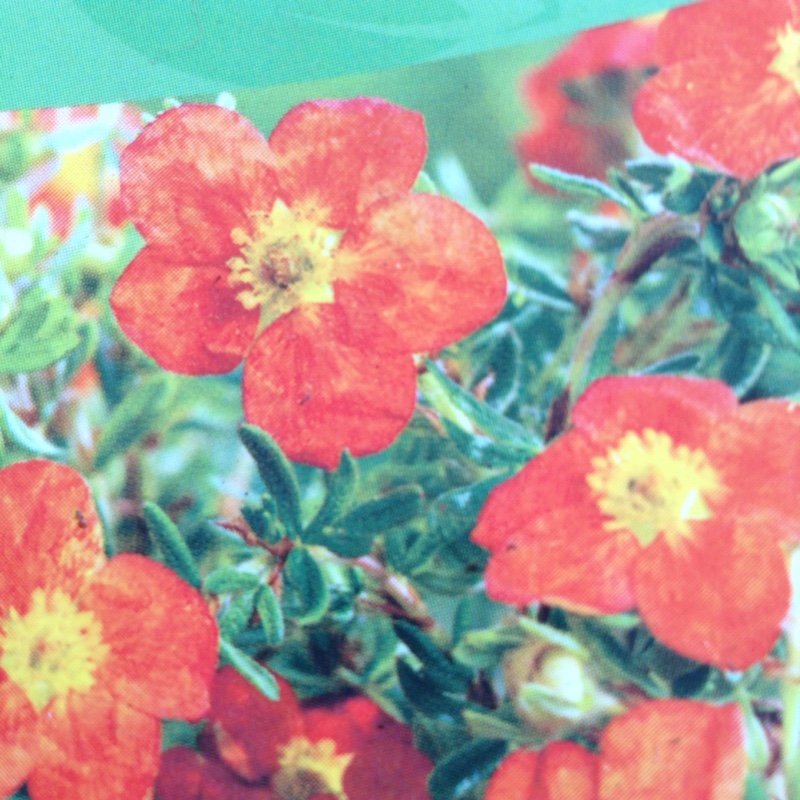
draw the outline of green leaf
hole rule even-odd
[[[784,309],[764,279],[758,276],[750,274],[750,284],[766,316],[772,323],[786,342],[796,350],[800,350],[800,333],[794,321]]]
[[[32,372],[46,368],[62,358],[81,343],[77,328],[78,318],[67,298],[48,295],[40,286],[33,286],[18,298],[17,306],[10,319],[0,334],[0,373],[11,374]]]
[[[239,435],[243,443],[255,461],[260,477],[277,504],[279,518],[290,533],[296,535],[301,531],[300,499],[299,488],[295,474],[291,464],[272,437],[256,426],[245,424],[240,427]]]
[[[357,472],[356,463],[349,453],[344,451],[338,469],[332,473],[326,473],[325,477],[327,490],[325,498],[321,507],[309,525],[304,534],[304,538],[309,541],[320,535],[325,527],[339,519],[346,511],[354,493],[357,482]]]
[[[255,607],[258,613],[265,636],[266,644],[271,647],[279,645],[284,638],[284,622],[280,602],[271,586],[262,586],[257,592]]]
[[[164,427],[163,417],[169,412],[176,388],[173,376],[165,373],[156,373],[143,381],[127,393],[108,418],[97,445],[95,456],[95,467],[100,470],[115,457],[123,453],[134,444],[142,439],[150,432]]]
[[[220,639],[220,659],[222,663],[231,666],[245,678],[268,699],[275,701],[279,699],[280,693],[279,685],[272,673],[246,654],[224,639]]]
[[[449,438],[459,451],[471,461],[478,465],[492,468],[499,467],[515,467],[523,464],[530,460],[530,447],[518,447],[506,442],[498,442],[480,434],[468,432],[445,417],[439,419]]]
[[[63,456],[64,451],[54,445],[39,431],[26,425],[9,407],[4,397],[0,393],[0,442],[6,442],[32,454],[53,457]]]
[[[250,591],[259,587],[261,581],[258,575],[240,570],[233,567],[222,567],[209,573],[203,581],[203,587],[207,592],[217,595],[241,591]]]
[[[162,552],[166,565],[194,587],[199,589],[201,585],[200,577],[193,557],[180,531],[165,512],[155,504],[151,502],[146,502],[143,509],[144,517],[148,530]]]
[[[638,373],[639,375],[662,374],[684,374],[692,371],[697,368],[701,361],[701,357],[694,353],[689,352],[680,354],[671,357],[650,365]]]
[[[426,398],[440,414],[472,433],[481,432],[495,440],[521,447],[527,448],[531,457],[543,447],[541,440],[533,433],[517,423],[497,413],[465,389],[448,378],[433,361],[426,360],[428,371],[419,379],[424,388]]]
[[[618,221],[602,215],[592,215],[584,213],[576,209],[572,209],[567,213],[566,217],[570,224],[576,243],[581,249],[590,250],[601,253],[615,253],[621,249],[628,237],[630,230]]]
[[[428,786],[432,800],[464,800],[472,795],[473,791],[483,782],[489,778],[506,753],[507,744],[504,740],[480,739],[468,743],[438,763],[428,779]]]
[[[631,204],[627,198],[607,185],[598,180],[568,173],[558,169],[538,164],[529,164],[529,170],[535,179],[563,193],[583,197],[594,200],[609,200],[616,203],[624,208],[629,209]]]
[[[472,670],[455,662],[436,645],[431,638],[416,626],[404,620],[395,620],[394,629],[397,636],[420,661],[426,674],[430,677],[432,681],[444,689],[458,692],[465,691],[472,679]]]
[[[398,659],[396,665],[397,676],[400,686],[410,703],[420,712],[437,719],[455,720],[459,718],[463,709],[466,705],[466,701],[452,697],[444,693],[441,685],[437,682],[424,670],[417,672],[403,660]]]
[[[327,610],[330,598],[328,589],[321,569],[317,562],[307,549],[301,546],[294,546],[286,561],[283,572],[283,609],[285,614],[301,625],[312,624],[321,620]]]
[[[221,636],[230,640],[236,640],[248,630],[250,621],[252,617],[255,603],[256,591],[246,591],[237,593],[226,595],[218,613],[218,618]]]
[[[247,504],[241,507],[241,513],[245,520],[258,538],[263,540],[271,544],[276,544],[283,539],[283,529],[276,525],[275,519],[270,510],[264,507],[264,502],[260,503],[262,504]],[[265,496],[264,500],[265,502],[268,497],[271,501],[271,497]]]

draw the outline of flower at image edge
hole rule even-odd
[[[25,781],[32,800],[100,800],[108,797],[141,800],[152,785],[157,770],[160,745],[159,718],[197,719],[206,713],[218,649],[218,628],[201,595],[163,566],[142,556],[123,554],[106,561],[103,554],[100,524],[86,483],[77,472],[66,466],[39,460],[18,463],[0,470],[0,511],[4,520],[0,535],[5,567],[0,570],[0,796],[10,795]]]
[[[379,99],[358,98],[304,102],[285,115],[267,140],[242,115],[216,106],[184,105],[159,115],[123,153],[121,161],[122,196],[129,216],[147,242],[115,285],[110,302],[121,327],[139,347],[166,369],[187,374],[225,373],[245,359],[243,390],[244,418],[270,432],[291,459],[325,468],[335,468],[345,447],[354,455],[370,454],[388,446],[406,425],[415,407],[416,375],[412,354],[434,351],[474,331],[497,314],[505,301],[506,279],[498,243],[482,222],[450,199],[411,191],[427,154],[422,116]]]
[[[274,702],[265,698],[234,670],[226,666],[218,672],[212,690],[212,706],[206,729],[200,737],[201,753],[178,747],[166,752],[156,786],[156,800],[214,800],[228,796],[237,800],[321,800],[331,798],[338,800],[428,800],[426,781],[433,764],[415,749],[410,729],[385,714],[374,702],[362,696],[303,709],[288,682],[279,677],[280,699]]]
[[[775,162],[800,156],[800,132],[796,123],[800,110],[800,8],[790,0],[708,0],[670,10],[659,28],[656,56],[661,70],[642,87],[634,103],[634,119],[646,143],[659,153],[673,153],[711,168],[746,178],[753,177]]]
[[[539,751],[522,748],[513,752],[503,760],[489,781],[484,800],[642,800],[672,800],[676,798],[705,798],[709,800],[741,800],[748,768],[742,713],[737,705],[716,706],[700,702],[667,699],[644,702],[611,721],[600,737],[600,753],[593,753],[576,743],[564,741],[552,742]]]
[[[733,390],[718,381],[666,376],[604,378],[591,385],[573,408],[570,429],[510,480],[495,489],[480,513],[472,539],[492,552],[486,575],[487,591],[494,599],[520,605],[541,601],[586,614],[613,614],[636,608],[654,635],[681,654],[726,669],[744,669],[764,657],[775,643],[788,608],[790,589],[783,545],[797,541],[798,458],[800,454],[800,410],[784,400],[760,400],[739,406]]]

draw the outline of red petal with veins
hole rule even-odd
[[[186,104],[160,114],[122,153],[120,178],[122,198],[130,218],[149,244],[158,246],[167,260],[186,265],[220,264],[239,252],[231,238],[231,230],[248,225],[248,213],[271,210],[276,194],[276,178],[273,160],[263,136],[247,119],[235,112],[213,105]]]
[[[393,351],[397,344],[384,324],[364,306],[354,322],[338,303],[298,307],[269,326],[260,336],[246,359],[243,382],[243,400],[246,420],[271,434],[290,459],[331,470],[337,466],[344,448],[356,457],[375,453],[391,444],[411,418],[416,402],[416,371],[411,356]]]
[[[103,641],[111,647],[111,654],[98,670],[98,681],[120,701],[159,717],[198,719],[209,710],[209,693],[218,655],[218,628],[209,608],[199,593],[164,566],[143,556],[123,554],[112,558],[105,568],[91,579],[80,599],[81,607],[92,612],[101,624]]]
[[[336,300],[354,309],[375,308],[409,352],[425,352],[438,349],[471,333],[495,317],[502,308],[506,297],[507,281],[499,246],[493,235],[479,219],[451,200],[430,194],[414,194],[375,203],[343,239],[334,264]]]
[[[360,97],[349,100],[317,100],[301,103],[283,117],[269,137],[269,145],[277,157],[281,196],[290,205],[299,205],[307,209],[326,227],[345,229],[371,204],[382,197],[407,192],[412,188],[425,161],[427,142],[422,115],[380,99]]]
[[[120,327],[141,349],[165,369],[188,375],[216,374],[228,372],[237,366],[255,337],[259,316],[258,309],[247,311],[236,298],[235,293],[227,284],[228,267],[179,265],[164,261],[165,253],[145,246],[127,267],[112,290],[110,302]]]

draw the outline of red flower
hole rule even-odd
[[[25,781],[33,800],[92,800],[102,798],[141,800],[153,782],[157,770],[160,737],[158,717],[196,719],[208,711],[210,686],[216,662],[218,634],[216,624],[201,596],[162,565],[139,555],[118,555],[107,562],[103,556],[100,525],[86,484],[74,469],[44,461],[28,461],[0,470],[0,545],[5,565],[0,571],[0,796],[11,794]]]
[[[156,788],[157,800],[326,800],[427,800],[426,779],[432,763],[414,748],[411,731],[384,713],[379,707],[365,697],[354,697],[326,706],[302,709],[288,682],[279,678],[281,694],[277,703],[267,700],[230,667],[219,670],[212,691],[212,708],[204,738],[204,755],[182,747],[165,752]]]
[[[800,69],[797,62],[800,51],[800,9],[793,0],[706,0],[669,11],[659,29],[656,54],[661,71],[645,84],[635,100],[634,118],[647,144],[660,153],[673,152],[692,161],[743,177],[753,177],[778,160],[800,157],[800,132],[795,122],[800,114]]]
[[[655,800],[672,800],[677,797],[713,800],[741,800],[747,771],[743,718],[737,705],[717,706],[705,703],[681,700],[657,700],[646,702],[613,720],[602,733],[599,756],[572,742],[553,742],[539,752],[526,749],[516,750],[502,762],[488,783],[485,800]]]
[[[436,350],[468,334],[492,318],[502,307],[507,286],[499,247],[486,226],[451,200],[434,195],[410,192],[425,159],[426,140],[422,116],[378,99],[308,101],[291,110],[266,140],[243,116],[215,106],[185,105],[161,114],[122,155],[122,193],[128,212],[147,242],[117,283],[110,301],[122,329],[164,368],[187,374],[225,373],[246,357],[243,383],[244,417],[272,434],[291,459],[326,468],[335,468],[345,447],[355,455],[370,454],[390,444],[408,422],[415,405],[416,375],[412,353]]]
[[[765,656],[773,646],[788,608],[790,589],[782,543],[798,537],[798,447],[800,443],[800,412],[787,402],[766,399],[739,406],[732,390],[718,381],[656,376],[604,378],[591,385],[572,412],[572,428],[513,478],[493,491],[479,517],[472,539],[493,552],[486,573],[487,590],[494,599],[517,604],[544,601],[588,614],[613,614],[637,607],[646,624],[661,641],[684,655],[729,669],[743,669]]]
[[[643,80],[642,70],[652,65],[655,27],[649,18],[615,24],[586,31],[577,36],[548,63],[531,71],[523,78],[522,92],[533,112],[540,117],[540,123],[534,130],[523,133],[516,139],[516,149],[523,164],[536,163],[595,178],[604,178],[609,166],[620,165],[635,153],[636,137],[628,112],[632,92]],[[614,87],[603,85],[603,79],[616,81]],[[589,85],[591,78],[599,82],[594,88]],[[582,81],[582,89],[576,94],[574,90]]]

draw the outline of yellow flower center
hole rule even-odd
[[[68,202],[79,195],[85,195],[88,199],[93,200],[97,198],[99,183],[98,176],[102,153],[100,145],[97,144],[66,152],[60,156],[60,168],[50,183],[51,190]]]
[[[79,610],[74,601],[65,593],[58,589],[48,595],[40,588],[33,592],[30,610],[23,616],[13,607],[0,623],[0,666],[10,680],[21,688],[37,711],[41,711],[53,700],[62,698],[70,692],[87,692],[94,684],[96,671],[109,654],[109,647],[103,642],[101,625],[91,612]]]
[[[236,227],[231,233],[232,240],[240,249],[240,254],[226,262],[230,270],[229,285],[238,291],[237,298],[247,310],[261,307],[261,328],[265,327],[300,303],[333,303],[332,272],[333,255],[341,238],[341,232],[322,227],[309,215],[291,209],[278,199],[269,213],[259,212],[251,214],[252,232]]]
[[[776,41],[778,48],[778,52],[768,67],[769,71],[783,78],[791,84],[798,93],[800,93],[800,32],[794,29],[791,24],[787,23],[784,29],[777,34]]]
[[[605,455],[592,460],[593,471],[587,476],[587,481],[595,496],[599,508],[608,518],[603,525],[610,531],[627,530],[634,534],[643,546],[650,545],[661,532],[671,538],[690,536],[692,522],[710,519],[713,515],[709,503],[718,500],[725,490],[720,477],[702,450],[691,450],[683,445],[675,446],[669,435],[646,428],[641,434],[627,432],[615,447],[609,449]]]
[[[341,800],[348,800],[343,788],[344,774],[355,754],[336,754],[336,746],[334,740],[326,739],[313,743],[304,737],[295,737],[284,746],[279,756],[280,769],[273,779],[273,785],[280,800],[306,800],[316,794],[330,794]]]

